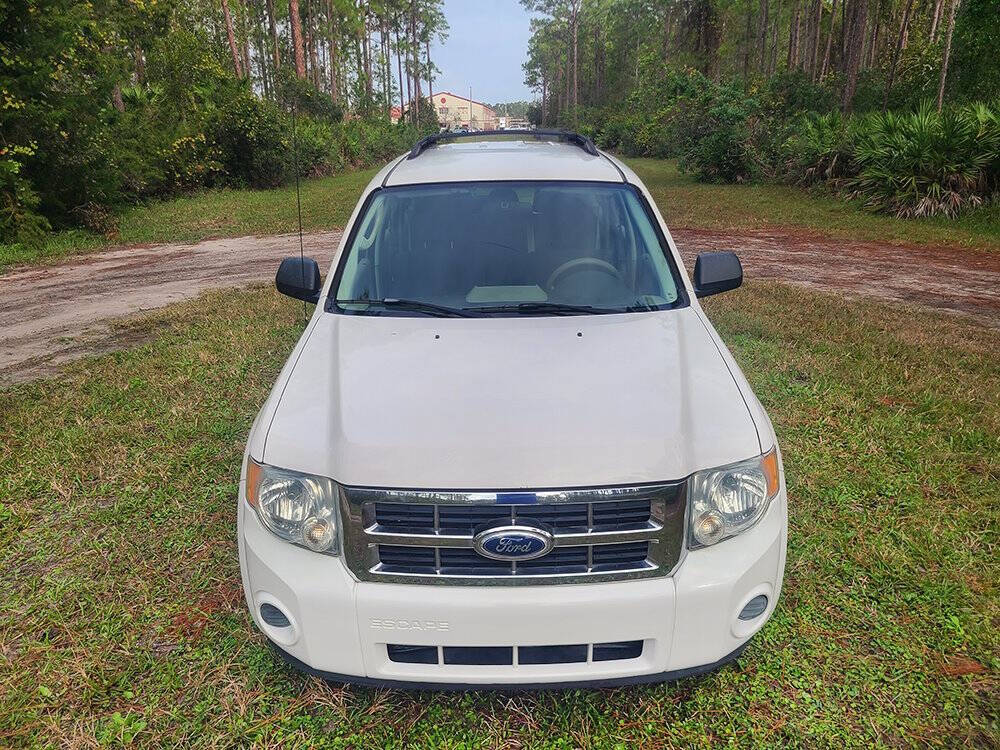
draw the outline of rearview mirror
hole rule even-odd
[[[318,263],[312,257],[288,257],[282,260],[275,278],[275,284],[278,291],[283,294],[291,297],[313,303],[317,303],[322,284]]]
[[[707,252],[698,254],[696,261],[693,280],[696,296],[700,298],[737,288],[742,285],[743,276],[742,267],[738,256],[732,252]]]

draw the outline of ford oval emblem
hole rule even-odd
[[[474,546],[478,554],[491,559],[514,561],[529,560],[541,557],[550,552],[554,544],[553,536],[544,529],[520,525],[510,525],[487,529],[474,536]]]

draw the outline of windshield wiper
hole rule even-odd
[[[644,301],[639,301],[625,308],[625,312],[636,312],[653,311],[659,308]]]
[[[522,314],[546,313],[558,315],[597,314],[611,314],[624,312],[622,310],[602,308],[586,305],[576,305],[552,302],[521,302],[523,303],[468,308],[464,309],[482,313],[503,313],[508,312]]]
[[[360,304],[420,312],[439,317],[472,317],[471,314],[462,309],[444,306],[418,300],[394,298],[385,298],[380,300],[364,299],[350,299],[346,300],[336,299],[337,305]]]

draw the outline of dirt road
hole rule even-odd
[[[272,279],[280,258],[299,252],[296,235],[211,240],[192,245],[167,245],[118,249],[69,259],[58,265],[20,270],[0,276],[0,384],[32,378],[55,372],[61,364],[79,356],[123,346],[106,324],[111,320],[197,296],[205,289],[238,286]],[[824,290],[910,303],[965,314],[988,326],[1000,328],[1000,254],[952,248],[906,247],[824,238],[811,233],[754,231],[729,234],[704,230],[674,230],[674,236],[690,269],[698,251],[730,249],[740,253],[747,279],[775,279]],[[305,235],[305,253],[316,258],[325,270],[340,239],[340,231]]]
[[[106,323],[112,320],[191,298],[210,288],[241,286],[272,279],[281,258],[300,252],[296,234],[264,237],[245,237],[206,241],[193,245],[166,245],[124,248],[71,258],[56,265],[17,270],[0,277],[0,385],[50,374],[65,362],[92,353],[123,347]],[[305,252],[318,260],[325,271],[341,238],[341,231],[308,234],[304,238]]]

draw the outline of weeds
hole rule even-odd
[[[300,308],[267,289],[213,293],[125,325],[154,332],[146,345],[74,364],[61,377],[0,390],[0,746],[246,746],[570,748],[756,746],[990,745],[999,742],[996,707],[1000,663],[997,531],[1000,508],[1000,365],[995,332],[957,319],[761,283],[709,301],[707,308],[773,418],[784,453],[790,496],[790,536],[785,588],[777,613],[737,665],[697,680],[640,688],[517,695],[408,693],[328,686],[285,668],[253,627],[242,601],[236,549],[234,506],[242,447],[252,419],[301,329]]]

